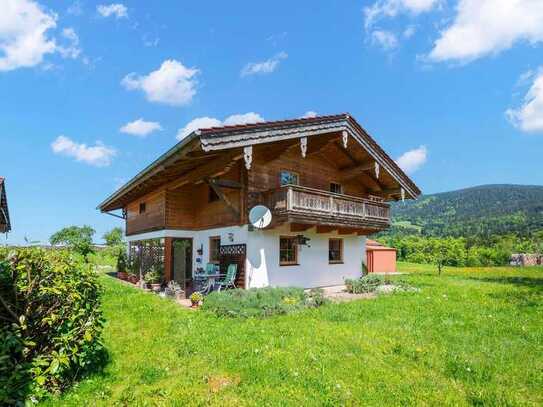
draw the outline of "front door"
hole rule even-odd
[[[186,238],[177,238],[172,241],[173,248],[172,252],[173,256],[173,280],[179,283],[186,291],[186,287],[190,282],[192,278],[192,239]]]

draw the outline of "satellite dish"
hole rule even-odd
[[[260,229],[264,228],[270,225],[272,218],[272,214],[270,210],[266,206],[260,205],[256,205],[250,210],[249,215],[249,221],[255,228]]]

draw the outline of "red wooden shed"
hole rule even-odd
[[[396,249],[385,246],[378,242],[367,238],[366,245],[367,268],[369,273],[385,273],[396,272]]]

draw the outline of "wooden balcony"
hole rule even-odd
[[[285,222],[329,226],[341,228],[365,229],[373,231],[381,230],[390,226],[390,208],[388,204],[381,201],[362,198],[294,185],[287,185],[280,188],[260,193],[254,195],[252,203],[265,205],[271,210],[274,217],[274,224]]]

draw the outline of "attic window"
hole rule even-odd
[[[146,212],[146,204],[145,202],[141,202],[139,205],[139,214],[142,214]]]
[[[342,189],[342,185],[338,183],[332,182],[330,184],[330,192],[338,194],[342,194],[343,193]]]

